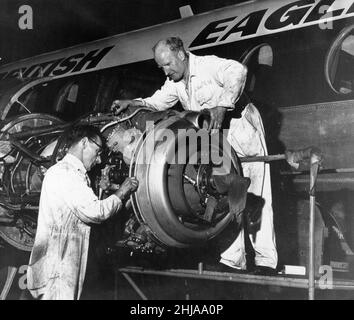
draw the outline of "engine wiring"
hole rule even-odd
[[[145,110],[149,111],[153,111],[150,109],[152,108],[142,107],[136,110],[131,114],[130,115],[119,119],[111,122],[107,124],[101,128],[101,132],[103,132],[108,128],[119,123],[126,121],[130,119],[135,116],[138,112]]]

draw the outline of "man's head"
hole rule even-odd
[[[86,170],[88,171],[95,165],[100,163],[101,161],[100,155],[102,151],[103,145],[103,141],[102,136],[98,128],[90,125],[78,125],[73,127],[67,132],[66,139],[66,143],[69,149],[68,152],[72,154],[81,160]]]
[[[153,48],[154,58],[157,64],[164,72],[167,77],[175,82],[179,81],[186,77],[188,73],[188,55],[183,47],[183,43],[181,39],[177,37],[171,37],[166,39],[158,41]]]

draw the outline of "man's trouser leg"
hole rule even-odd
[[[255,237],[250,236],[250,240],[255,250],[255,264],[269,267],[276,268],[278,258],[276,249],[274,228],[273,221],[273,214],[269,164],[261,162],[256,162],[252,163],[243,163],[242,166],[244,176],[249,177],[251,182],[248,192],[252,193],[263,198],[265,202],[262,212],[262,219],[260,229],[256,232]],[[261,118],[258,111],[254,106],[251,105],[244,110],[240,119],[231,119],[230,129],[228,133],[228,140],[231,145],[239,156],[260,156],[267,155],[267,150],[264,137],[264,131]],[[220,262],[235,268],[246,269],[246,257],[244,235],[244,230],[241,230],[236,239],[229,248],[222,253]]]
[[[54,278],[49,280],[45,288],[41,288],[39,291],[35,290],[30,290],[30,291],[32,295],[35,299],[44,300],[72,300],[77,299],[75,291],[77,291],[65,281],[62,280],[58,278]]]

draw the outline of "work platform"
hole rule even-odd
[[[219,291],[223,288],[230,293],[229,297],[226,292],[223,296],[231,300],[240,298],[240,292],[235,297],[232,294],[233,289],[240,290],[248,290],[253,291],[252,295],[245,293],[246,299],[303,299],[307,299],[306,292],[309,288],[309,281],[307,276],[284,275],[280,274],[275,276],[265,276],[249,274],[241,272],[221,272],[204,270],[180,269],[157,270],[134,267],[124,267],[116,270],[115,282],[115,298],[119,299],[124,298],[120,293],[123,277],[134,291],[137,297],[143,300],[149,300],[149,296],[145,294],[145,290],[150,291],[149,287],[153,282],[157,283],[160,288],[160,297],[156,299],[166,299],[167,296],[163,294],[164,290],[186,290],[185,299],[205,298],[206,296],[203,291],[209,291],[221,284]],[[319,278],[315,280],[315,298],[324,299],[354,299],[354,280],[350,279],[343,279],[335,278],[331,281],[330,279]],[[181,279],[182,289],[178,287],[176,279]],[[189,292],[193,286],[194,298]],[[258,298],[256,292],[260,293],[261,290],[265,290]],[[147,282],[148,277],[153,278],[151,283]],[[295,294],[293,289],[302,289]],[[269,289],[271,294],[267,296]],[[285,293],[288,288],[290,292]],[[180,293],[180,298],[184,295]],[[174,299],[173,294],[170,299]],[[210,299],[214,299],[211,294]]]

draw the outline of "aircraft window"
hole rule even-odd
[[[264,86],[264,81],[267,81],[268,76],[269,72],[273,65],[273,51],[270,45],[265,43],[258,45],[247,52],[241,58],[242,63],[248,67],[248,76],[246,84],[246,91],[254,96],[260,96],[263,94],[260,91],[262,86]]]
[[[267,44],[263,43],[263,44],[258,45],[250,50],[242,57],[241,58],[242,63],[246,65],[250,63],[252,59],[256,61],[253,62],[256,62],[261,65],[265,65],[272,66],[273,64],[273,51],[271,47]]]
[[[61,118],[66,121],[71,121],[88,112],[92,110],[94,106],[95,101],[95,97],[97,90],[97,85],[95,77],[82,77],[66,83],[62,86],[57,95],[56,100],[54,104],[55,115]]]
[[[78,86],[76,83],[70,82],[70,83],[64,86],[60,91],[58,95],[58,100],[55,106],[55,111],[59,113],[63,113],[68,106],[68,102],[71,103],[75,103],[77,98],[78,90]]]
[[[68,91],[67,99],[69,102],[76,103],[77,101],[78,92],[79,86],[77,84],[73,84],[70,88],[69,93]]]
[[[22,94],[13,104],[11,108],[5,118],[9,118],[20,114],[32,113],[34,111],[35,107],[35,102],[37,98],[37,91],[32,88],[31,89]]]
[[[353,55],[354,51],[354,35],[349,35],[343,42],[341,49],[345,52],[350,54]]]
[[[96,98],[99,81],[99,77],[94,74],[88,74],[75,77],[59,79],[44,82],[30,86],[27,90],[20,94],[16,102],[15,100],[3,118],[7,118],[21,114],[30,113],[45,113],[57,116],[66,121],[70,121],[74,120],[90,111],[94,110],[96,103]]]
[[[333,43],[327,55],[325,66],[325,74],[327,82],[334,91],[339,94],[348,94],[353,92],[354,88],[354,27],[353,25],[342,30],[342,31]]]
[[[271,47],[267,45],[265,45],[260,48],[258,56],[258,60],[259,64],[264,65],[272,66],[273,64],[273,53]]]

